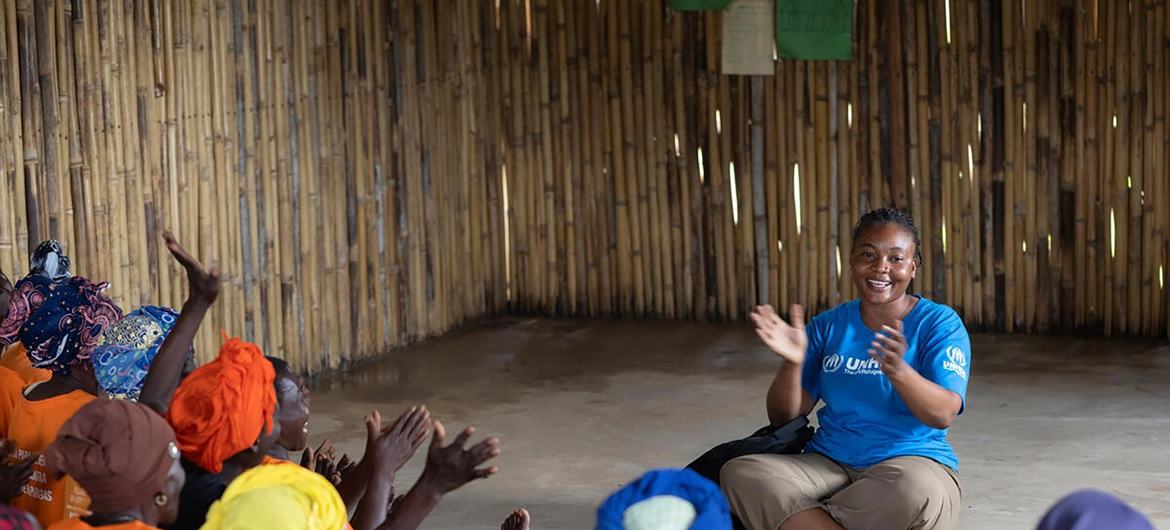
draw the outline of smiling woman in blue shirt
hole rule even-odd
[[[825,404],[817,413],[820,427],[802,455],[751,455],[731,461],[722,469],[721,482],[735,514],[752,530],[835,529],[944,529],[956,526],[961,496],[958,460],[947,439],[947,429],[964,408],[971,356],[969,336],[960,317],[951,308],[907,292],[922,262],[917,228],[908,213],[885,207],[863,215],[854,229],[849,268],[860,297],[817,315],[805,328],[803,307],[792,305],[789,321],[782,320],[770,306],[758,306],[751,315],[761,340],[783,360],[767,395],[767,413],[775,426],[811,413],[818,401]]]

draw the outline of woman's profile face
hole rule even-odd
[[[906,292],[917,271],[917,262],[915,258],[917,250],[912,233],[907,228],[895,223],[882,223],[863,230],[855,240],[850,262],[854,284],[862,300],[875,305],[885,304],[900,299]]]
[[[310,408],[308,394],[308,390],[300,379],[294,375],[289,374],[277,377],[278,395],[280,413],[274,417],[281,425],[281,436],[277,443],[290,452],[302,451],[306,448],[308,434],[306,426],[310,415]]]

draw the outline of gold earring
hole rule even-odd
[[[164,493],[161,492],[154,495],[154,501],[155,505],[160,507],[166,505],[168,501],[168,496]]]

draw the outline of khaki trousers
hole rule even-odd
[[[751,455],[731,460],[721,470],[721,484],[733,511],[750,530],[775,530],[791,516],[810,508],[821,508],[848,530],[952,529],[956,526],[961,500],[961,488],[958,475],[949,468],[928,458],[911,456],[893,458],[861,470],[843,466],[822,455],[808,453],[795,455]]]

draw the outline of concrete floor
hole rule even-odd
[[[327,438],[349,454],[360,454],[364,438],[361,415],[375,408],[393,417],[411,404],[425,403],[452,431],[470,423],[502,440],[499,475],[450,494],[423,527],[430,529],[494,529],[510,510],[521,505],[531,509],[537,529],[592,529],[595,507],[614,489],[649,468],[683,465],[714,444],[744,435],[765,423],[763,397],[777,362],[746,326],[541,320],[505,320],[392,353],[391,358],[318,383],[313,395],[312,442]],[[1117,493],[1151,517],[1157,526],[1170,527],[1170,345],[1163,341],[975,335],[974,368],[967,409],[950,434],[962,462],[964,497],[961,529],[1030,529],[1048,505],[1071,489],[1093,486]],[[408,488],[421,470],[423,449],[399,476],[398,487]]]

